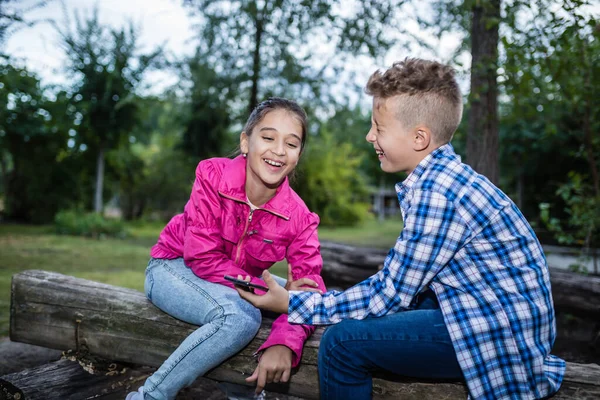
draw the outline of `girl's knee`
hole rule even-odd
[[[260,328],[262,320],[261,311],[252,306],[248,307],[237,307],[233,310],[225,313],[225,323],[235,329],[240,338],[244,338],[248,341],[252,340]]]

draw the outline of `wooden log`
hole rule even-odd
[[[367,278],[377,272],[383,265],[388,250],[382,249],[352,246],[326,241],[321,241],[321,251],[324,262],[322,275],[325,283],[329,286],[345,289]],[[550,268],[550,276],[554,303],[557,309],[588,318],[600,319],[600,277],[580,274],[562,270]]]
[[[58,349],[87,349],[90,353],[112,360],[150,366],[159,366],[163,361],[195,327],[175,319],[157,309],[140,292],[45,271],[30,270],[14,275],[12,282],[10,335],[12,340]],[[381,399],[465,399],[466,389],[462,383],[441,383],[405,380],[395,380],[388,377],[377,377],[374,381],[374,399]],[[269,385],[266,390],[285,393],[308,399],[318,399],[317,352],[323,329],[319,328],[306,344],[301,365],[286,385]],[[253,354],[268,336],[271,321],[265,320],[255,339],[241,352],[210,372],[207,376],[215,380],[241,384],[245,384],[245,378],[254,370],[256,363]],[[593,365],[570,364],[564,386],[569,396],[555,398],[585,399],[587,395],[600,396],[600,367]]]
[[[94,374],[88,372],[76,361],[65,359],[0,377],[0,400],[39,400],[60,399],[124,398],[130,388],[137,387],[139,383],[140,375],[129,369],[125,371],[117,371],[113,374],[100,373]],[[140,377],[145,379],[146,375]]]
[[[124,399],[129,392],[135,391],[155,369],[145,367],[131,367],[110,362],[110,369],[96,369],[95,363],[84,360],[62,359],[57,361],[0,377],[0,400],[55,400],[72,399],[76,400],[95,399]],[[191,400],[195,399],[214,400],[226,400],[227,397],[214,381],[204,378],[199,378],[192,387],[186,389],[177,396],[177,400]],[[103,359],[99,362],[107,364]]]

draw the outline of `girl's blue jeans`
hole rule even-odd
[[[397,313],[377,318],[369,318],[362,320],[345,320],[328,328],[322,337],[319,353],[319,373],[321,400],[372,399],[372,373],[376,371],[386,371],[408,377],[442,379],[462,379],[462,373],[439,307],[435,296],[430,290],[421,295],[416,309]]]
[[[145,381],[143,389],[145,400],[156,400],[175,399],[179,390],[193,383],[196,378],[204,374],[241,350],[253,339],[261,324],[261,314],[259,310],[241,298],[235,290],[226,286],[205,281],[198,277],[184,263],[183,258],[170,260],[166,259],[151,259],[146,270],[145,291],[148,298],[158,308],[176,318],[200,327],[190,334],[168,358],[153,375]]]

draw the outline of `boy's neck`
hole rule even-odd
[[[439,144],[432,141],[425,149],[415,152],[415,157],[412,164],[413,164],[411,169],[406,171],[401,171],[409,175],[413,172],[422,161],[430,154],[447,143]]]

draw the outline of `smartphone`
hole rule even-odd
[[[224,279],[231,282],[235,285],[246,291],[250,291],[250,288],[253,288],[261,290],[265,292],[269,290],[267,287],[255,284],[251,282],[244,281],[228,275],[224,275]]]

